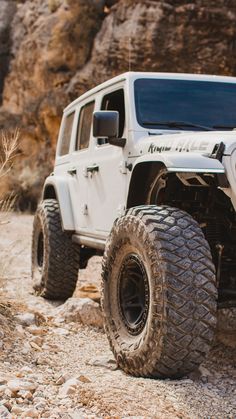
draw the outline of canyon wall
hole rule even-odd
[[[18,126],[21,130],[21,141],[19,147],[19,156],[8,180],[1,188],[0,192],[5,193],[13,187],[20,196],[19,202],[20,208],[34,208],[44,179],[51,169],[62,110],[68,103],[89,88],[113,76],[129,70],[185,72],[232,75],[236,75],[236,6],[234,0],[196,0],[192,2],[185,0],[156,1],[150,0],[29,0],[22,1],[9,0],[0,0],[0,128],[8,130]]]

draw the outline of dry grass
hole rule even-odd
[[[11,170],[13,165],[13,161],[17,154],[17,150],[19,142],[19,130],[17,129],[11,133],[7,133],[3,131],[0,134],[0,182],[3,182],[6,175],[8,175]],[[11,191],[6,199],[0,197],[0,226],[9,222],[9,215],[13,208],[15,203],[16,197],[13,191]],[[0,257],[0,280],[1,282],[6,275],[7,269],[12,262],[11,251],[13,249],[8,249],[8,253],[9,257]],[[13,242],[12,247],[16,246]]]
[[[13,164],[13,160],[16,156],[19,142],[19,131],[17,128],[16,130],[10,133],[5,133],[3,130],[0,135],[0,180],[9,173],[11,169]]]
[[[11,171],[13,163],[15,156],[16,158],[19,141],[19,130],[17,129],[10,133],[5,133],[3,130],[0,135],[0,182],[4,182],[4,177]],[[9,193],[7,198],[0,198],[0,225],[8,222],[8,216],[12,209],[13,209],[16,197],[13,191]]]
[[[16,199],[16,195],[12,192],[13,193],[10,193],[8,197],[4,199],[0,199],[0,226],[9,222],[9,216],[12,211],[13,211]]]

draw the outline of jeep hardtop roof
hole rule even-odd
[[[213,82],[236,83],[236,77],[223,76],[200,74],[179,73],[157,72],[126,72],[110,79],[95,87],[80,96],[68,105],[63,111],[66,112],[78,104],[81,101],[91,96],[112,85],[118,84],[120,81],[126,80],[130,83],[137,79],[144,78],[159,78],[168,79],[191,80],[195,80]]]

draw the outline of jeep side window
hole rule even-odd
[[[60,157],[69,153],[70,142],[73,124],[74,119],[75,111],[66,116],[65,119],[64,126],[62,135],[60,147],[59,152]]]
[[[93,101],[81,107],[77,131],[76,146],[76,150],[80,150],[88,148],[89,144],[91,130],[93,114],[95,103],[95,101]]]
[[[101,106],[101,110],[107,110],[118,111],[119,113],[119,137],[122,137],[124,129],[125,121],[125,110],[124,93],[124,89],[120,89],[116,91],[108,94],[104,96],[102,102]],[[108,140],[100,138],[102,139],[98,139],[98,143],[99,145],[106,144]]]

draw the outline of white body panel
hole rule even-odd
[[[66,205],[60,205],[60,208],[62,224],[63,229],[66,230],[73,231],[75,226],[75,221],[74,219],[72,206],[70,190],[69,185],[70,181],[69,177],[61,176],[59,174],[56,176],[49,176],[46,180],[44,187],[44,191],[48,186],[53,186],[54,190],[55,190],[57,199],[59,203],[66,203]]]
[[[214,81],[228,83],[236,83],[236,79],[228,77],[206,76],[183,74],[155,73],[127,73],[106,82],[83,95],[72,103],[65,109],[64,117],[74,110],[76,114],[72,131],[70,149],[68,155],[62,157],[57,154],[54,175],[47,179],[45,187],[50,183],[56,188],[60,206],[64,230],[70,229],[83,236],[92,237],[96,240],[105,240],[108,235],[114,220],[124,212],[126,205],[130,181],[132,173],[125,167],[131,163],[133,167],[146,162],[160,162],[171,172],[180,172],[213,173],[226,174],[230,186],[222,190],[231,198],[233,206],[236,210],[236,131],[185,131],[181,130],[145,129],[139,125],[136,118],[133,85],[136,78],[164,78],[173,79]],[[108,144],[99,146],[91,131],[89,147],[85,150],[75,151],[74,147],[80,108],[87,102],[95,100],[95,110],[100,110],[102,98],[107,93],[120,88],[124,89],[125,101],[126,106],[124,136],[127,140],[125,148],[118,147]],[[224,143],[225,147],[222,163],[218,160],[211,157],[215,146],[222,142]],[[89,173],[85,170],[92,165],[97,165],[99,168],[97,172]],[[72,176],[67,171],[76,169],[76,174]],[[58,145],[59,150],[61,139],[60,133]]]

